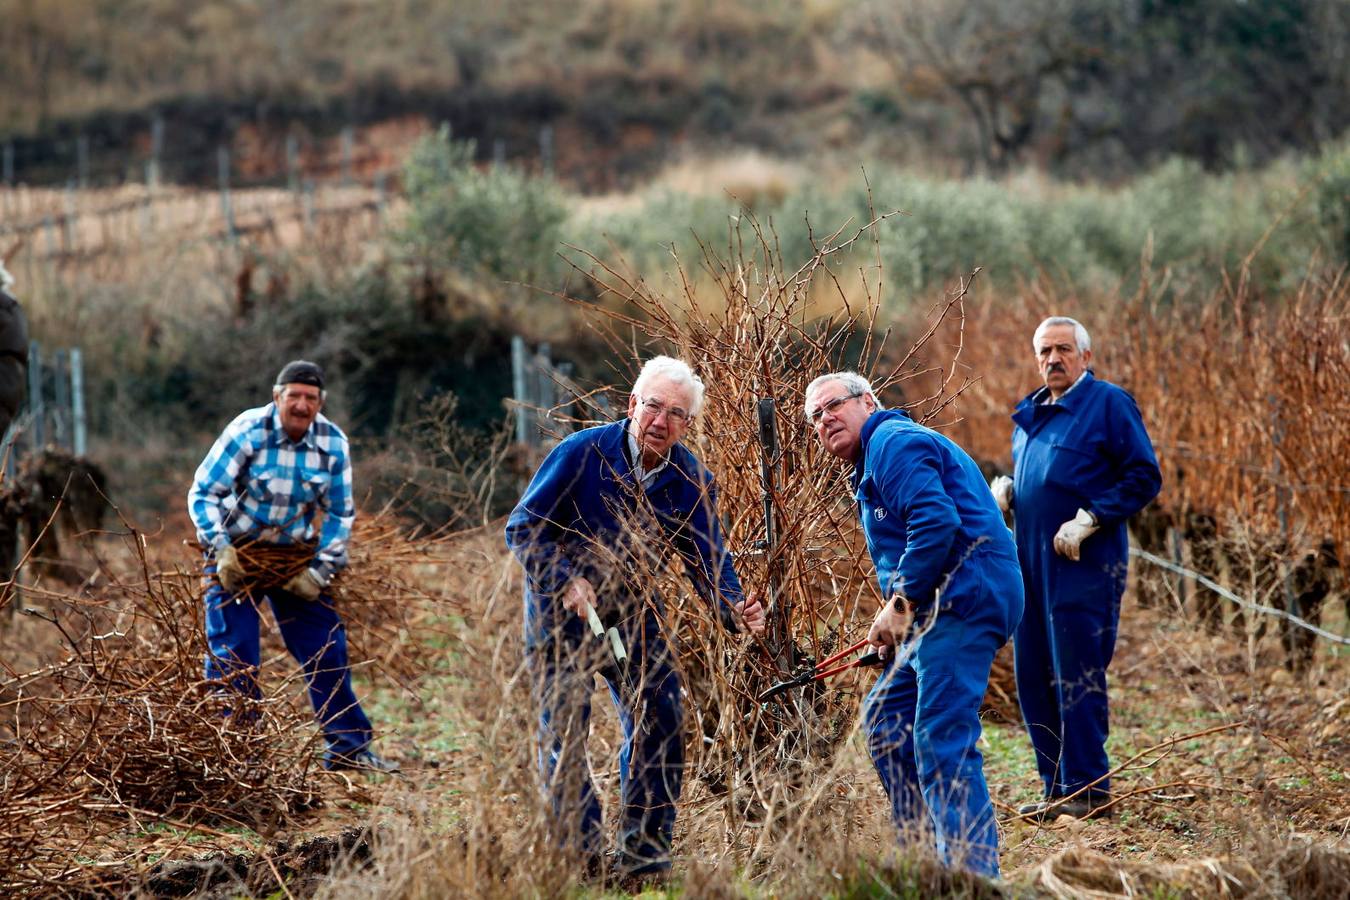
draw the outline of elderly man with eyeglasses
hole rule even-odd
[[[507,521],[506,541],[526,573],[524,613],[526,656],[540,710],[539,765],[561,847],[577,855],[589,874],[611,873],[627,880],[662,880],[669,871],[671,841],[684,768],[683,709],[675,661],[661,630],[662,602],[653,592],[655,574],[670,549],[679,554],[696,591],[713,605],[726,630],[764,631],[762,604],[745,598],[722,539],[712,476],[680,441],[703,405],[704,384],[683,361],[660,355],[646,362],[631,391],[626,420],[573,433],[549,453]],[[603,676],[618,711],[624,737],[619,756],[621,803],[618,852],[611,865],[604,856],[601,812],[585,751],[594,673]],[[629,658],[621,662],[606,644],[591,639],[586,620],[591,609],[619,632]]]
[[[826,451],[852,464],[852,488],[881,591],[882,605],[867,636],[889,661],[863,705],[862,720],[870,754],[891,803],[892,816],[903,842],[930,828],[943,863],[989,877],[999,877],[998,834],[977,743],[982,732],[978,714],[996,652],[1006,643],[1023,612],[1023,590],[1014,543],[976,463],[950,439],[913,421],[903,410],[884,410],[869,381],[853,371],[821,375],[806,388],[805,411]]]

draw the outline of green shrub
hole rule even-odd
[[[415,145],[404,167],[404,185],[410,207],[406,220],[393,236],[405,258],[439,271],[457,271],[472,277],[531,284],[550,281],[559,272],[557,253],[566,212],[560,191],[552,180],[532,176],[508,167],[476,168],[474,142],[453,142],[445,125],[436,134],[425,137]]]
[[[1344,144],[1329,151],[1317,162],[1322,174],[1315,191],[1318,223],[1322,232],[1320,237],[1332,260],[1341,265],[1350,265],[1350,144]]]

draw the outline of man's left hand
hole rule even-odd
[[[886,602],[876,616],[867,636],[868,642],[879,649],[883,659],[888,659],[894,654],[894,648],[903,643],[911,628],[914,617],[913,605],[905,598],[898,596],[891,601]]]
[[[761,634],[765,631],[766,621],[765,610],[759,600],[751,600],[747,599],[733,605],[739,619],[743,624],[740,630],[756,634]]]
[[[1082,542],[1096,532],[1099,528],[1096,518],[1091,512],[1080,508],[1073,519],[1061,525],[1053,540],[1054,551],[1072,561],[1079,561]]]
[[[318,578],[311,569],[306,569],[292,577],[282,588],[302,600],[313,601],[318,598],[323,588]]]

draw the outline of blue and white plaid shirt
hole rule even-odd
[[[219,550],[240,536],[284,545],[314,540],[314,515],[322,508],[324,514],[312,569],[324,585],[347,563],[347,546],[355,514],[349,446],[344,432],[320,413],[300,441],[292,441],[283,428],[275,403],[241,412],[222,433],[196,471],[188,496],[189,511],[203,546]]]

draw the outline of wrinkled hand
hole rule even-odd
[[[894,653],[894,649],[904,641],[913,623],[914,613],[912,604],[905,597],[897,596],[893,602],[887,602],[878,613],[872,624],[867,637],[869,643],[878,648],[883,659],[889,659]]]
[[[1006,514],[1012,509],[1014,497],[1014,483],[1012,477],[1001,475],[994,478],[990,483],[989,488],[1001,511]]]
[[[595,590],[589,580],[583,577],[573,577],[567,585],[562,596],[562,603],[564,608],[579,616],[585,617],[588,606],[594,609],[596,598]]]
[[[766,615],[763,605],[757,600],[747,600],[734,604],[734,608],[741,623],[740,630],[749,632],[753,634],[763,634],[766,624]]]
[[[307,569],[292,577],[282,588],[303,600],[313,601],[318,598],[323,588],[318,578],[311,569]]]
[[[1096,532],[1099,527],[1093,514],[1080,508],[1073,519],[1062,524],[1052,542],[1055,552],[1073,561],[1079,561],[1082,542]]]
[[[215,552],[216,569],[216,576],[221,586],[230,593],[235,593],[243,586],[246,580],[246,573],[239,560],[237,550],[231,545],[226,545]]]

